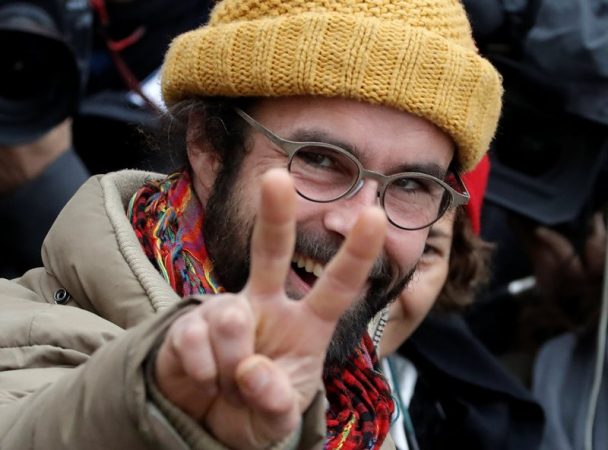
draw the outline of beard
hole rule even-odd
[[[238,167],[224,168],[219,173],[206,206],[203,233],[207,251],[213,263],[214,271],[221,285],[229,292],[238,292],[243,289],[249,276],[250,260],[250,245],[255,217],[248,219],[240,207],[238,181]],[[387,257],[381,257],[375,261],[368,278],[368,288],[366,293],[351,305],[338,321],[326,354],[325,368],[342,366],[349,358],[361,340],[371,319],[397,297],[410,281],[414,272],[414,267],[404,276],[396,275],[397,271],[392,269]],[[295,252],[325,264],[335,256],[344,238],[336,234],[323,234],[315,233],[298,228],[296,232]],[[299,296],[287,288],[287,295],[294,300]]]
[[[396,271],[392,270],[389,260],[385,257],[380,257],[374,263],[368,276],[368,289],[359,299],[355,300],[338,321],[326,354],[325,367],[341,366],[347,361],[367,330],[367,326],[374,316],[396,299],[414,275],[413,269],[404,276],[395,275]],[[325,265],[335,256],[344,240],[342,236],[335,234],[309,232],[299,228],[296,235],[295,253],[306,256]],[[298,295],[286,287],[287,293],[289,297],[296,299]]]

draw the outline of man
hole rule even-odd
[[[393,409],[389,388],[375,369],[376,358],[365,324],[405,286],[422,251],[429,226],[450,207],[466,202],[467,194],[456,173],[472,167],[488,147],[500,111],[500,79],[492,67],[477,55],[462,6],[456,1],[287,1],[227,0],[217,5],[207,26],[177,38],[167,55],[163,71],[163,96],[173,112],[173,134],[183,120],[188,168],[168,177],[129,171],[93,179],[72,199],[51,230],[43,248],[45,267],[2,285],[2,404],[0,443],[7,448],[390,448],[385,438]],[[179,297],[198,293],[211,294],[179,303]]]
[[[53,127],[40,137],[13,145],[4,145],[0,142],[0,220],[3,224],[3,232],[0,238],[0,246],[3,250],[0,262],[0,277],[14,278],[26,270],[41,265],[40,248],[45,236],[57,215],[65,204],[83,183],[90,177],[90,173],[72,147],[72,130],[71,119],[68,119]]]

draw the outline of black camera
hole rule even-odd
[[[76,112],[80,95],[86,80],[93,21],[93,15],[87,0],[36,0],[20,1],[0,0],[0,47],[2,51],[0,59],[0,72],[2,80],[0,84],[0,146],[12,146],[34,140]]]

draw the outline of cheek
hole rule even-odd
[[[416,280],[411,283],[409,288],[401,295],[398,302],[405,320],[413,326],[417,326],[427,314],[436,300],[437,296],[441,289],[430,283]]]
[[[389,318],[381,344],[380,349],[382,355],[386,355],[396,350],[414,331],[426,315],[433,301],[424,301],[424,295],[417,289],[414,281],[410,288],[406,289],[395,302],[392,303],[389,308]]]
[[[423,320],[433,306],[447,279],[448,267],[447,261],[443,261],[439,264],[436,264],[432,267],[422,271],[415,275],[410,285],[399,298],[394,307],[399,306],[401,315],[404,321],[414,328]]]
[[[229,196],[224,202],[226,206],[225,210],[226,214],[230,216],[229,220],[230,226],[240,228],[243,239],[247,239],[250,235],[250,231],[254,226],[260,203],[260,185],[259,181],[251,183],[250,179],[244,176],[240,176],[235,185],[231,188]]]
[[[316,203],[303,198],[299,194],[295,193],[296,199],[296,221],[298,225],[315,230],[328,231],[324,224],[324,219],[326,216],[328,211],[333,207],[335,208],[335,204],[331,203]]]
[[[385,246],[385,253],[400,271],[400,276],[404,276],[412,271],[416,266],[423,252],[427,236],[427,230],[407,231],[397,229],[389,224]]]
[[[260,200],[261,181],[264,174],[269,170],[278,166],[277,161],[273,158],[259,158],[255,160],[248,154],[239,172],[237,182],[234,191],[236,195],[236,199],[239,203],[239,210],[248,217],[256,215],[259,208]]]
[[[240,177],[236,184],[233,188],[231,193],[231,197],[228,201],[232,202],[232,206],[238,213],[242,218],[254,216],[260,205],[260,185],[259,181],[256,183],[251,183],[246,177]]]
[[[415,292],[417,303],[425,305],[426,310],[430,309],[434,303],[442,289],[447,279],[449,265],[449,261],[445,258],[435,260],[430,264],[419,267],[420,271],[414,285],[412,287]]]

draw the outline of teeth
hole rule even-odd
[[[315,265],[313,261],[307,258],[305,266],[305,270],[310,273],[312,273],[314,265]]]
[[[323,265],[309,258],[296,255],[293,256],[292,261],[296,264],[298,268],[302,268],[309,273],[313,273],[316,277],[320,277],[323,271],[324,267]]]
[[[319,264],[316,264],[313,270],[314,275],[318,278],[319,277],[320,277],[323,271],[323,267]]]

